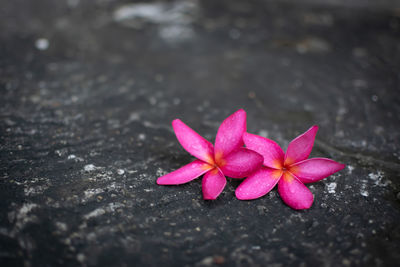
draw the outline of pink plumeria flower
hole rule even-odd
[[[172,122],[173,128],[178,140],[185,150],[198,159],[175,171],[158,178],[156,184],[163,185],[176,185],[186,183],[204,174],[202,182],[203,199],[216,199],[223,190],[226,184],[226,176],[234,178],[244,178],[261,167],[264,157],[253,151],[243,147],[242,137],[246,130],[246,114],[244,110],[240,109],[223,121],[218,130],[214,146],[208,141],[202,137],[180,120],[176,119]]]
[[[293,209],[307,209],[311,207],[314,199],[313,195],[304,184],[319,181],[344,168],[346,166],[326,158],[315,158],[307,159],[311,152],[316,134],[319,126],[313,126],[307,131],[293,140],[289,145],[285,154],[278,144],[271,140],[263,137],[248,133],[244,133],[243,138],[246,147],[260,153],[264,158],[264,166],[244,180],[237,189],[235,193],[238,199],[245,200],[255,199],[266,195],[278,182],[278,191],[283,201]]]

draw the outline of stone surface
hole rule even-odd
[[[15,1],[2,1],[0,8],[0,258],[1,266],[213,266],[397,266],[400,260],[400,176],[400,87],[400,12],[393,0],[370,5],[361,1],[308,1],[303,6],[293,1],[172,1],[161,3],[134,4],[127,1],[98,0],[94,1]],[[329,157],[348,165],[344,170],[308,187],[315,195],[314,205],[307,211],[294,211],[282,203],[275,189],[265,197],[252,201],[238,201],[233,194],[240,181],[231,179],[218,201],[202,200],[200,178],[182,186],[156,186],[156,178],[193,160],[179,145],[172,131],[171,121],[178,117],[212,141],[221,121],[240,107],[248,112],[248,131],[272,138],[285,147],[291,139],[315,124],[321,126],[312,155]]]

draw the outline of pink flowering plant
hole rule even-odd
[[[278,183],[278,191],[283,201],[292,208],[297,210],[310,208],[314,199],[313,195],[304,184],[319,181],[338,171],[343,169],[345,165],[326,158],[315,158],[307,159],[310,155],[318,128],[317,126],[313,126],[307,131],[293,140],[289,145],[285,154],[279,145],[273,141],[263,137],[248,133],[244,133],[243,138],[246,147],[257,152],[263,156],[264,160],[264,166],[252,174],[240,184],[235,193],[237,198],[241,200],[247,200],[259,198],[267,194]]]
[[[157,185],[175,185],[187,183],[203,175],[202,188],[204,199],[216,199],[223,190],[226,184],[226,176],[233,178],[243,178],[248,176],[235,191],[236,197],[241,200],[250,200],[264,196],[278,184],[278,191],[283,201],[292,208],[298,210],[310,208],[315,197],[304,184],[319,181],[344,168],[345,165],[326,158],[315,158],[307,159],[311,153],[318,127],[314,126],[304,133],[291,141],[285,154],[279,145],[272,140],[246,132],[246,114],[244,110],[240,109],[223,121],[218,130],[214,146],[177,118],[171,123],[177,138],[184,149],[197,159],[182,167],[157,179]]]
[[[177,138],[184,149],[197,159],[190,163],[180,168],[157,179],[157,184],[162,185],[176,185],[186,183],[204,174],[202,182],[203,199],[216,199],[223,190],[226,184],[226,176],[233,178],[243,178],[260,168],[263,162],[263,157],[258,153],[243,147],[243,141],[242,137],[246,130],[246,114],[244,110],[240,109],[223,121],[218,130],[214,146],[208,141],[202,137],[180,120],[176,119],[171,123]]]

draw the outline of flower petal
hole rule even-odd
[[[281,177],[283,172],[279,170],[263,167],[259,170],[252,174],[241,183],[235,192],[236,197],[241,200],[246,200],[255,199],[263,196],[273,189],[273,188],[278,182]]]
[[[304,133],[293,140],[291,142],[288,147],[287,151],[285,155],[285,165],[288,166],[297,162],[307,159],[311,152],[314,142],[315,137],[318,130],[318,126],[312,126],[311,128]]]
[[[246,147],[258,153],[263,156],[264,160],[264,165],[271,168],[280,169],[283,167],[284,153],[280,146],[275,142],[269,139],[256,135],[248,133],[244,133],[243,138]]]
[[[313,195],[306,186],[293,175],[290,172],[286,171],[283,175],[278,184],[278,191],[282,199],[286,204],[292,208],[297,210],[310,208],[313,202]]]
[[[314,158],[305,160],[292,165],[289,168],[290,172],[294,174],[298,179],[304,183],[309,183],[318,181],[329,176],[338,171],[342,170],[345,166],[345,165],[326,158]]]
[[[247,176],[255,171],[261,167],[263,161],[263,157],[257,153],[253,151],[246,148],[239,148],[231,153],[220,161],[218,167],[220,168],[224,175],[234,178],[242,178]]]
[[[219,128],[216,136],[215,145],[215,156],[216,160],[222,158],[243,145],[242,136],[246,129],[246,113],[242,108],[224,120]]]
[[[205,174],[202,180],[202,184],[203,198],[207,200],[212,200],[217,198],[223,190],[226,184],[226,179],[224,175],[217,169],[219,168],[215,168]]]
[[[185,150],[195,157],[211,164],[214,164],[213,153],[213,145],[208,141],[202,137],[179,119],[175,119],[172,123],[174,131],[178,140]]]
[[[172,185],[183,184],[188,182],[200,176],[215,167],[209,164],[199,160],[196,160],[180,168],[157,179],[157,184],[162,185]]]

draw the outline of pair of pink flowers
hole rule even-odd
[[[198,159],[178,169],[157,179],[157,185],[174,185],[186,183],[204,174],[202,182],[203,199],[216,199],[223,190],[226,184],[226,176],[233,178],[246,178],[235,191],[236,197],[241,200],[255,199],[264,196],[278,183],[278,191],[283,201],[293,209],[309,209],[313,202],[313,195],[304,184],[318,181],[344,168],[344,165],[326,158],[317,158],[307,159],[311,152],[318,127],[314,126],[291,142],[285,154],[280,146],[272,140],[246,132],[246,114],[244,110],[240,109],[223,121],[218,130],[214,146],[177,118],[172,122],[173,128],[178,140],[186,151]]]

